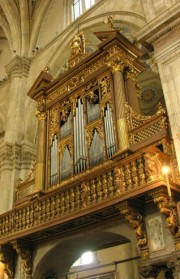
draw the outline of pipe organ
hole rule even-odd
[[[39,137],[44,138],[42,147],[40,144],[38,151],[39,155],[36,167],[39,174],[41,171],[41,180],[37,178],[35,183],[37,188],[46,189],[60,185],[64,181],[82,174],[88,172],[99,165],[113,159],[117,153],[129,148],[127,124],[125,110],[125,104],[128,100],[127,95],[131,87],[131,104],[135,103],[137,108],[138,100],[136,89],[136,75],[144,70],[144,66],[136,59],[142,54],[135,46],[116,30],[93,33],[101,42],[96,52],[87,54],[84,47],[82,52],[80,46],[78,53],[72,52],[69,61],[69,69],[53,81],[51,75],[43,71],[38,79],[36,89],[36,82],[28,95],[38,101],[39,116],[43,112],[46,116],[39,123],[41,136]],[[84,44],[85,40],[81,31],[77,44]],[[45,156],[41,156],[42,151]]]
[[[49,113],[50,117],[48,130],[49,144],[49,164],[50,186],[54,185],[59,182],[74,175],[82,172],[112,157],[117,152],[116,129],[113,98],[112,75],[109,71],[98,77],[79,89],[74,91],[72,94],[54,106],[49,109]]]

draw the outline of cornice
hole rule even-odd
[[[149,43],[153,43],[163,36],[168,33],[173,29],[177,27],[180,23],[180,2],[168,9],[163,13],[156,17],[145,25],[142,29],[135,33],[134,36],[138,41],[143,42],[145,41]]]

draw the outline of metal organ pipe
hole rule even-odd
[[[110,117],[111,127],[112,141],[112,149],[113,155],[116,151],[115,146],[115,139],[114,130],[113,126],[114,128],[113,123],[112,110],[110,106]]]
[[[107,103],[106,109],[105,112],[104,120],[105,126],[105,132],[107,148],[107,156],[110,157],[115,153],[115,141],[113,125],[112,112],[110,105]]]
[[[74,172],[77,173],[77,164],[76,166],[77,158],[77,148],[76,133],[75,132],[77,128],[76,127],[76,116],[73,117],[74,123],[74,163],[75,161],[74,168]]]

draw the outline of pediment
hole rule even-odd
[[[43,91],[44,91],[47,86],[52,80],[52,75],[51,75],[46,71],[41,71],[39,75],[33,84],[30,90],[29,91],[28,96],[29,96],[34,99],[37,100],[39,96],[39,93]]]

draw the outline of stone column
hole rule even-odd
[[[122,65],[117,65],[111,67],[113,75],[114,88],[115,108],[117,124],[118,136],[118,140],[119,150],[124,150],[128,148],[129,147],[128,136],[128,130],[125,115],[125,104],[126,100],[125,95],[125,88],[124,83],[123,72],[122,74],[123,69]]]
[[[26,86],[27,82],[26,82],[29,70],[30,64],[30,60],[22,57],[16,56],[6,67],[8,75],[10,76],[10,88],[9,105],[7,115],[7,117],[5,135],[5,141],[10,142],[19,141],[17,140],[22,140],[22,134],[24,134],[24,118],[25,104]],[[18,135],[21,134],[21,136]]]
[[[46,129],[47,131],[46,122],[46,112],[42,110],[43,111],[38,111],[36,115],[37,115],[38,121],[38,134],[37,149],[36,164],[36,168],[35,185],[36,191],[43,190],[45,187],[45,169],[46,151]]]
[[[178,162],[179,168],[180,171],[180,121],[179,123],[180,115],[180,99],[179,88],[180,72],[179,68],[180,62],[180,25],[179,16],[180,2],[176,0],[172,1],[168,1],[168,6],[167,1],[163,0],[159,1],[151,0],[144,0],[143,3],[144,9],[147,16],[148,24],[143,27],[135,35],[138,41],[147,45],[152,45],[154,49],[154,56],[158,66],[161,81],[165,100],[173,138]],[[161,11],[159,8],[163,9],[163,14]],[[157,1],[159,3],[154,5]]]
[[[5,131],[4,141],[1,145],[0,150],[0,189],[2,200],[0,207],[0,214],[12,208],[13,203],[14,199],[15,185],[16,181],[19,176],[21,155],[21,146],[23,138],[24,130],[25,108],[25,99],[27,79],[30,63],[31,60],[17,56],[5,67],[9,76],[9,97]]]

